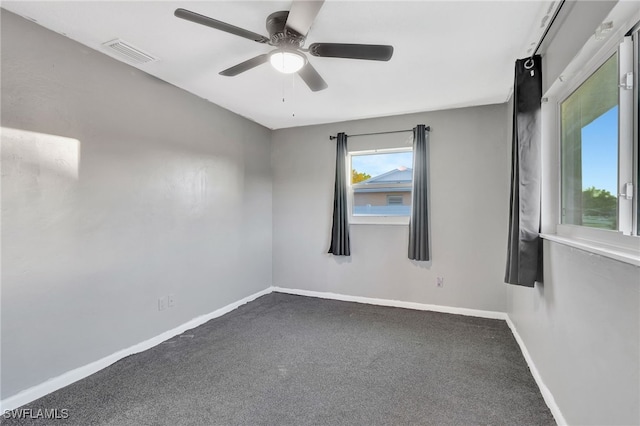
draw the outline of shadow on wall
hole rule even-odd
[[[421,269],[430,270],[432,266],[432,260],[425,261],[421,261],[411,260],[410,261],[412,265]]]
[[[345,264],[351,264],[352,262],[352,257],[350,256],[336,256],[331,254],[327,254],[327,256],[331,257],[336,263],[340,265]]]

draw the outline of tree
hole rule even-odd
[[[354,169],[352,169],[352,182],[353,184],[361,182],[367,180],[371,178],[371,175],[368,174],[364,172],[358,172]]]
[[[617,198],[608,191],[596,188],[592,186],[584,190],[582,196],[582,202],[583,214],[587,216],[616,216]]]

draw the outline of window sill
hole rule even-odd
[[[409,226],[410,216],[399,216],[371,215],[365,215],[359,214],[357,215],[349,215],[349,225],[391,225],[395,226],[400,225]]]
[[[550,234],[540,234],[541,238],[561,244],[576,248],[588,252],[599,255],[619,261],[637,266],[640,266],[640,251],[623,248],[614,247],[609,245],[593,241],[576,238],[571,238]]]
[[[407,223],[389,222],[378,221],[376,222],[350,222],[349,225],[354,225],[358,226],[365,225],[376,225],[381,226],[379,225],[386,226],[407,226],[409,225],[408,221]]]

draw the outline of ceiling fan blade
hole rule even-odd
[[[182,8],[177,8],[174,13],[176,17],[210,27],[222,31],[229,33],[261,43],[268,43],[269,38],[245,29],[208,17]]]
[[[293,1],[285,26],[286,28],[294,31],[303,36],[306,36],[318,13],[324,2],[324,0],[319,1]]]
[[[309,53],[314,56],[370,60],[387,61],[393,56],[393,46],[387,45],[344,44],[334,43],[314,43],[309,46]]]
[[[249,70],[264,63],[268,61],[268,54],[262,54],[222,71],[218,74],[225,76],[235,76],[241,73]]]
[[[311,64],[308,61],[303,68],[298,71],[298,74],[313,92],[319,91],[327,88],[328,85]]]

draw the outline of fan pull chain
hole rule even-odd
[[[292,117],[295,117],[295,76],[293,72],[291,75],[292,80],[291,81],[292,92],[291,93],[291,99],[293,99],[292,112]],[[285,94],[286,90],[286,75],[284,75],[282,81],[282,102],[284,103],[286,102],[286,98]]]
[[[292,111],[292,117],[295,117],[295,73],[293,73],[291,74],[292,78],[292,96],[293,100]]]

